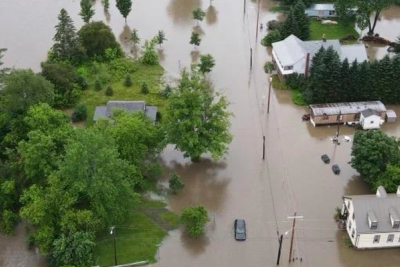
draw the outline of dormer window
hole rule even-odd
[[[391,207],[389,211],[389,214],[392,227],[396,229],[400,228],[400,218],[396,210],[394,209],[396,208]]]
[[[374,212],[371,209],[370,212],[369,210],[367,214],[368,220],[368,224],[370,228],[370,229],[375,230],[373,229],[377,229],[378,225],[378,221],[376,216]]]

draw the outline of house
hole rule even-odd
[[[383,122],[386,116],[386,107],[381,101],[370,101],[366,102],[353,102],[339,103],[317,104],[309,105],[310,113],[310,120],[313,126],[335,124],[359,124],[366,129],[373,129],[370,127],[379,127]]]
[[[328,3],[324,4],[313,4],[308,8],[305,10],[305,14],[307,14],[307,16],[311,17],[328,18],[337,17],[337,13],[336,13],[334,4]]]
[[[295,73],[304,74],[306,77],[308,74],[308,70],[312,61],[311,61],[315,54],[323,47],[326,49],[332,47],[338,54],[343,61],[346,57],[350,63],[356,60],[359,62],[363,62],[368,60],[367,52],[363,44],[343,45],[340,44],[339,40],[328,40],[324,39],[319,41],[302,41],[294,35],[291,35],[283,40],[272,44],[273,50],[272,49],[273,62],[278,72],[280,79],[284,81],[284,76]]]
[[[147,106],[145,102],[146,101],[108,101],[106,106],[97,106],[94,115],[93,120],[96,121],[100,119],[101,118],[108,118],[112,116],[112,112],[117,109],[124,110],[128,112],[136,112],[141,111],[149,117],[152,121],[156,120],[157,111],[157,107],[155,106]]]
[[[360,124],[364,130],[375,129],[379,129],[381,124],[383,124],[384,120],[379,114],[376,110],[368,108],[360,112]]]
[[[346,230],[354,247],[361,249],[379,248],[400,247],[400,186],[395,194],[387,194],[383,186],[379,186],[375,195],[360,195],[344,196],[341,213],[342,217],[342,221],[345,221]]]

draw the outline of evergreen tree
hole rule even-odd
[[[165,35],[164,31],[160,30],[157,35],[156,38],[157,42],[160,46],[164,43],[163,42],[167,40],[165,37]]]
[[[392,93],[393,102],[396,103],[400,103],[400,78],[400,55],[399,55],[392,58],[392,63],[391,61],[392,67],[393,78],[390,81],[390,86]]]
[[[350,69],[350,65],[347,58],[342,62],[341,66],[340,75],[340,87],[338,91],[338,101],[341,102],[348,102],[349,100],[349,91],[352,89],[348,87],[351,83]]]
[[[201,8],[197,8],[191,13],[193,13],[193,17],[197,22],[197,24],[204,19],[205,15],[206,15],[204,11],[201,10]]]
[[[130,39],[134,44],[135,45],[136,45],[140,43],[140,39],[138,33],[139,32],[135,29],[133,29],[131,35]]]
[[[91,0],[81,0],[80,5],[81,6],[81,10],[79,14],[82,18],[85,23],[89,23],[90,19],[92,18],[95,13],[95,12],[90,1]]]
[[[299,26],[296,20],[296,18],[294,13],[294,9],[295,8],[291,7],[286,20],[283,24],[281,31],[283,39],[284,39],[291,35],[292,34],[300,38],[300,31]]]
[[[109,8],[109,0],[102,0],[102,5],[103,3],[104,10],[108,10]]]
[[[393,98],[393,92],[391,86],[391,82],[392,80],[395,76],[393,72],[393,68],[391,60],[389,56],[385,56],[382,60],[378,61],[377,71],[375,79],[375,85],[377,89],[378,87],[379,92],[376,92],[376,99],[380,99],[382,101],[386,103],[394,103]],[[398,90],[400,89],[399,87]]]
[[[132,82],[130,74],[127,73],[125,77],[124,84],[124,86],[128,87],[132,86]]]
[[[53,38],[54,43],[52,49],[52,57],[57,61],[64,61],[62,60],[72,61],[78,57],[82,57],[84,53],[82,47],[79,42],[74,25],[72,20],[65,9],[61,9],[60,13],[58,17],[58,23],[55,27],[57,32]]]
[[[110,85],[108,86],[107,87],[105,91],[105,95],[108,96],[113,96],[113,89]]]
[[[310,32],[310,24],[309,19],[305,12],[305,7],[304,3],[300,0],[298,0],[294,7],[293,11],[295,24],[298,25],[299,32],[297,33],[299,34],[297,37],[302,40],[306,40],[309,38]]]
[[[199,46],[201,42],[201,38],[200,38],[198,33],[194,32],[193,31],[191,36],[190,43],[191,44],[193,44],[195,46]]]
[[[125,23],[126,21],[128,16],[131,10],[132,5],[132,1],[130,0],[116,0],[116,5],[121,14],[125,19]]]
[[[141,85],[141,93],[144,94],[148,94],[149,92],[148,86],[146,82],[143,82]]]
[[[360,79],[359,74],[360,74],[358,61],[356,59],[351,65],[349,69],[349,74],[350,80],[347,85],[348,90],[347,93],[347,101],[352,102],[356,101],[358,96],[357,97],[359,82]]]

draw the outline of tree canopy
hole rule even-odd
[[[79,14],[82,18],[85,23],[89,23],[90,19],[92,18],[95,13],[94,8],[93,10],[92,4],[90,0],[81,0],[80,4],[81,8],[81,10]]]
[[[191,206],[187,207],[182,211],[181,218],[181,223],[185,225],[187,230],[188,235],[193,238],[196,238],[200,236],[204,233],[204,225],[211,219],[209,219],[207,210],[203,207],[203,206],[200,205],[196,206]]]
[[[206,55],[201,55],[200,60],[199,68],[200,72],[204,74],[207,73],[211,72],[212,69],[215,65],[215,61],[212,55],[208,54]]]

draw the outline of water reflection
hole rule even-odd
[[[217,15],[218,13],[215,7],[211,5],[211,7],[210,5],[206,11],[206,14],[205,19],[207,24],[210,25],[215,24],[217,21]]]
[[[181,236],[181,241],[183,244],[183,246],[190,254],[195,255],[199,255],[203,253],[204,253],[205,249],[210,242],[208,236],[204,235],[198,238],[194,239],[188,236],[183,229]]]
[[[122,31],[119,36],[119,40],[123,47],[126,48],[130,45],[130,42],[129,42],[131,34],[131,30],[129,26],[126,23]]]
[[[109,23],[110,23],[111,18],[111,14],[110,14],[109,10],[104,9],[104,16],[108,24]]]
[[[157,50],[159,57],[159,58],[161,62],[165,60],[165,56],[164,49],[162,48],[161,48],[157,49]]]
[[[192,11],[196,8],[201,7],[202,0],[170,0],[170,2],[167,8],[168,14],[171,17],[174,24],[186,25],[192,21],[193,19]]]
[[[199,60],[200,56],[200,52],[198,50],[194,50],[190,52],[191,60],[192,64],[193,63]]]

